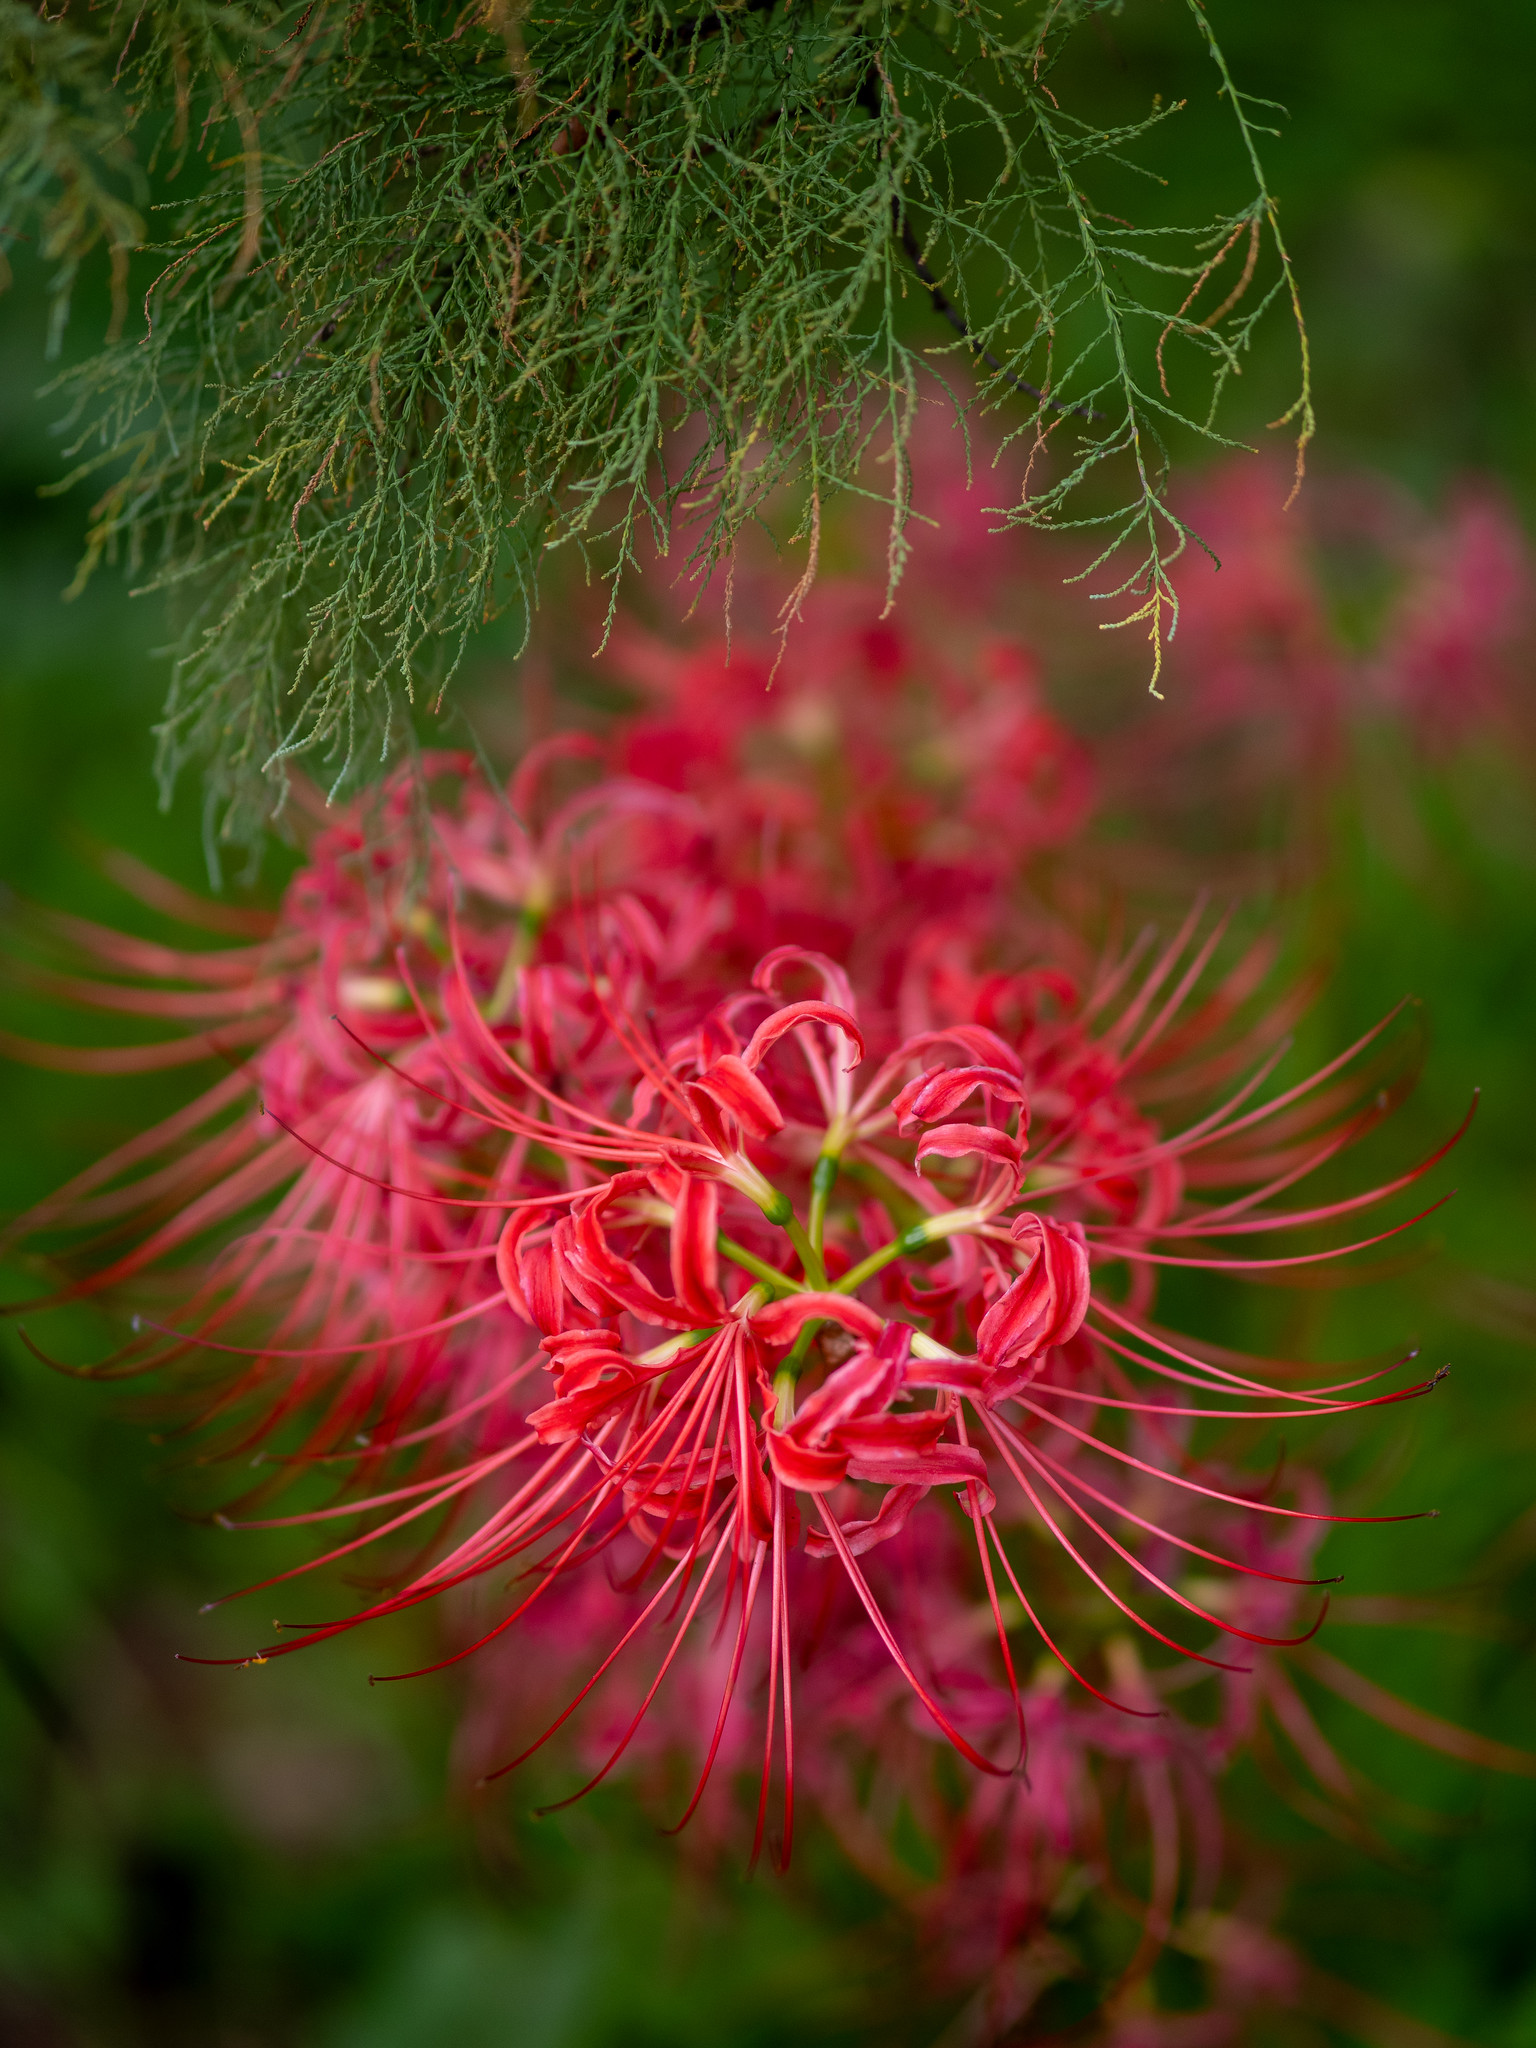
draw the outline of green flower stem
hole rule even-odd
[[[775,1378],[776,1390],[786,1386],[792,1389],[804,1367],[810,1348],[821,1328],[823,1319],[809,1319],[803,1326],[791,1350],[781,1362]]]
[[[831,1288],[831,1292],[851,1294],[868,1279],[895,1260],[974,1226],[980,1219],[975,1209],[967,1208],[942,1213],[928,1218],[914,1226],[849,1270]]]
[[[817,1291],[826,1290],[828,1283],[821,1252],[812,1242],[803,1225],[792,1215],[782,1224],[803,1264],[807,1287]]]
[[[713,1325],[694,1329],[678,1334],[639,1356],[637,1363],[652,1366],[670,1363],[685,1351],[696,1347],[718,1333],[720,1325]]]
[[[923,1333],[914,1331],[911,1341],[911,1350],[913,1355],[931,1361],[942,1361],[964,1356]]]
[[[788,1295],[804,1290],[802,1284],[775,1269],[748,1249],[724,1233],[718,1233],[716,1241],[719,1251],[733,1263],[747,1271],[778,1294]]]
[[[739,1156],[733,1164],[735,1171],[727,1177],[758,1206],[769,1222],[784,1228],[793,1220],[793,1207],[789,1199],[744,1158]]]
[[[808,1237],[819,1255],[823,1249],[825,1222],[828,1202],[839,1172],[841,1148],[833,1149],[832,1142],[833,1133],[829,1132],[827,1146],[817,1160],[811,1178],[811,1200],[808,1219]]]

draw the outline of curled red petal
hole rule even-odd
[[[951,1443],[936,1446],[923,1452],[893,1450],[887,1454],[860,1454],[849,1458],[848,1477],[882,1484],[916,1484],[925,1488],[945,1484],[964,1485],[971,1482],[986,1484],[987,1472],[982,1454],[972,1446]]]
[[[921,1501],[928,1489],[919,1484],[898,1484],[892,1486],[882,1499],[876,1514],[872,1519],[843,1523],[842,1529],[849,1551],[856,1556],[904,1531],[914,1506]],[[806,1555],[819,1561],[837,1555],[831,1539],[822,1530],[807,1530],[805,1542]]]
[[[542,1444],[556,1444],[581,1435],[598,1417],[656,1374],[638,1370],[615,1356],[615,1365],[624,1365],[627,1369],[594,1379],[588,1384],[577,1387],[531,1413],[528,1420]]]
[[[729,1053],[722,1056],[701,1076],[685,1090],[691,1107],[697,1108],[702,1096],[732,1117],[751,1136],[762,1139],[783,1128],[784,1118],[769,1090],[757,1077],[745,1057]],[[712,1142],[716,1142],[713,1130],[706,1126]]]
[[[817,1441],[827,1437],[861,1416],[882,1414],[903,1384],[903,1358],[893,1355],[883,1340],[879,1347],[862,1351],[830,1375],[824,1383],[801,1405],[792,1427],[801,1441]]]
[[[903,1412],[856,1416],[840,1424],[829,1436],[853,1455],[873,1458],[886,1454],[915,1455],[931,1449],[941,1439],[948,1424],[947,1416],[934,1408]]]
[[[841,1482],[848,1473],[849,1459],[846,1451],[811,1447],[800,1441],[791,1433],[770,1429],[765,1432],[770,1463],[775,1474],[783,1485],[802,1491],[826,1492]]]
[[[497,1274],[511,1307],[526,1323],[535,1324],[535,1318],[522,1288],[518,1265],[518,1247],[521,1237],[540,1220],[540,1212],[531,1209],[513,1213],[503,1229],[497,1243],[495,1263]]]
[[[773,994],[773,984],[781,967],[791,965],[803,966],[820,976],[826,1000],[852,1013],[855,1006],[851,983],[845,970],[824,953],[793,945],[782,945],[772,949],[759,962],[752,976],[753,987],[766,994]]]
[[[958,1157],[973,1154],[992,1159],[1018,1172],[1021,1166],[1022,1150],[1018,1140],[988,1126],[949,1123],[938,1125],[924,1133],[915,1151],[918,1167],[929,1156]]]
[[[598,1314],[626,1308],[644,1321],[663,1327],[686,1328],[719,1312],[708,1308],[702,1316],[695,1314],[691,1305],[661,1296],[634,1265],[613,1250],[604,1231],[604,1214],[619,1197],[647,1187],[651,1178],[640,1172],[617,1176],[583,1204],[574,1219],[574,1229],[563,1236],[557,1224],[555,1248],[567,1257],[571,1269],[566,1283],[579,1295],[594,1285],[602,1297],[591,1303]]]
[[[872,1343],[879,1339],[885,1326],[881,1317],[863,1303],[850,1296],[825,1292],[804,1292],[769,1303],[752,1318],[752,1328],[759,1341],[771,1347],[791,1346],[808,1320],[833,1320]]]
[[[904,1063],[940,1045],[958,1045],[969,1054],[976,1063],[1000,1067],[1022,1077],[1024,1068],[1018,1051],[997,1033],[984,1025],[958,1023],[915,1034],[904,1042],[893,1057],[896,1062]]]
[[[977,1352],[994,1374],[1015,1375],[1021,1366],[1039,1359],[1046,1350],[1068,1343],[1080,1328],[1090,1302],[1090,1277],[1087,1251],[1079,1225],[1064,1226],[1028,1212],[1016,1220],[1012,1234],[1019,1243],[1032,1251],[1031,1263],[984,1316],[977,1330]],[[995,1397],[1001,1397],[1003,1383],[994,1377],[988,1391]]]
[[[846,1064],[849,1069],[859,1065],[864,1056],[865,1042],[857,1021],[850,1011],[827,1002],[807,1000],[788,1005],[771,1014],[755,1031],[742,1056],[746,1066],[755,1069],[778,1039],[798,1026],[810,1023],[822,1023],[841,1031],[855,1050]]]
[[[935,1067],[924,1071],[900,1090],[892,1103],[900,1131],[906,1133],[914,1124],[947,1122],[972,1095],[980,1090],[989,1099],[1024,1106],[1026,1100],[1020,1079],[1000,1067],[976,1065],[956,1068]]]
[[[991,1370],[980,1357],[964,1357],[951,1354],[939,1359],[924,1358],[914,1360],[907,1373],[907,1385],[914,1387],[933,1387],[955,1392],[973,1398],[987,1391],[991,1377]]]
[[[670,1246],[673,1283],[678,1299],[696,1324],[718,1320],[725,1312],[725,1303],[718,1284],[718,1247],[719,1183],[693,1174],[683,1174],[673,1199],[674,1215]]]

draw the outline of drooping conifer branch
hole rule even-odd
[[[1165,498],[1170,430],[1223,439],[1182,361],[1169,396],[1169,342],[1204,355],[1209,399],[1219,398],[1266,307],[1295,293],[1245,103],[1215,55],[1255,191],[1235,215],[1180,232],[1127,226],[1094,195],[1173,108],[1107,127],[1063,106],[1052,80],[1065,42],[1100,1],[929,0],[488,0],[468,7],[417,0],[112,4],[57,20],[19,0],[0,0],[0,125],[7,177],[0,227],[43,236],[62,308],[81,258],[104,243],[119,271],[151,220],[142,324],[70,375],[79,470],[103,479],[82,574],[111,550],[174,600],[183,637],[160,740],[164,785],[198,762],[225,837],[256,837],[295,757],[318,755],[336,788],[372,773],[415,701],[436,702],[480,622],[509,605],[530,612],[544,550],[574,544],[616,592],[642,538],[683,546],[702,574],[729,556],[740,528],[785,487],[805,493],[815,519],[839,490],[872,488],[866,457],[888,452],[891,591],[901,576],[911,492],[906,445],[922,380],[954,354],[1035,452],[1026,498],[999,513],[1009,522],[1100,531],[1113,598],[1161,644],[1176,615],[1168,565],[1189,537]]]

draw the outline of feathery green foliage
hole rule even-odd
[[[440,7],[423,0],[117,4],[60,19],[0,0],[0,111],[9,227],[30,209],[58,266],[61,300],[82,255],[103,240],[119,264],[137,236],[135,179],[152,181],[155,254],[142,335],[114,341],[70,377],[82,470],[106,474],[82,573],[112,550],[175,598],[183,636],[160,741],[165,786],[190,759],[206,766],[211,819],[228,839],[257,836],[292,759],[318,754],[335,787],[370,770],[423,690],[435,703],[477,625],[509,603],[530,609],[542,550],[574,543],[615,592],[640,540],[686,534],[691,565],[708,574],[776,491],[794,490],[808,559],[785,622],[814,574],[823,509],[837,491],[878,489],[891,506],[890,587],[900,578],[911,497],[907,442],[921,384],[957,357],[1033,453],[1026,495],[1000,518],[1097,534],[1120,624],[1143,623],[1157,655],[1177,613],[1167,566],[1190,536],[1166,501],[1170,428],[1219,439],[1215,406],[1270,305],[1296,306],[1294,281],[1255,145],[1254,105],[1235,90],[1199,1],[1186,0],[1232,108],[1253,189],[1240,211],[1192,229],[1138,228],[1103,210],[1089,183],[1124,182],[1133,149],[1172,109],[1106,128],[1060,105],[1052,81],[1066,38],[1106,0],[496,0]],[[1179,339],[1204,358],[1200,411],[1170,397],[1164,358]],[[1310,431],[1303,330],[1299,443]],[[902,300],[934,310],[916,339]]]
[[[142,184],[127,137],[124,112],[101,69],[99,45],[66,20],[52,20],[16,0],[5,0],[0,16],[0,286],[11,281],[3,242],[29,233],[25,221],[38,233],[43,254],[55,263],[49,354],[57,352],[79,263],[98,243],[109,250],[114,288],[114,329],[121,328],[129,251],[138,245],[144,227],[136,204]]]

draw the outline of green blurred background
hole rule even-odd
[[[0,1336],[0,2043],[227,2043],[229,2048],[586,2048],[586,2044],[933,2041],[947,2019],[903,1970],[904,1927],[813,1838],[794,1881],[728,1879],[657,1837],[621,1794],[538,1827],[507,1805],[471,1812],[449,1796],[454,1685],[368,1689],[378,1639],[249,1677],[176,1665],[202,1599],[261,1567],[250,1546],[175,1518],[171,1458],[117,1395],[45,1371],[7,1329]],[[1268,158],[1305,289],[1319,393],[1318,469],[1371,465],[1433,503],[1467,471],[1494,475],[1530,519],[1536,507],[1536,8],[1505,0],[1472,11],[1431,0],[1209,0],[1238,79],[1289,109]],[[1531,764],[1475,749],[1438,769],[1383,741],[1337,837],[1320,904],[1340,966],[1323,1024],[1334,1035],[1361,1027],[1406,989],[1427,997],[1432,1051],[1400,1141],[1443,1134],[1476,1083],[1486,1092],[1441,1229],[1447,1265],[1531,1285],[1536,1234],[1536,835]],[[203,881],[196,796],[155,811],[148,732],[164,686],[159,614],[108,572],[64,605],[84,511],[78,497],[38,497],[62,466],[42,359],[44,304],[35,262],[18,250],[16,288],[0,302],[0,879],[19,896],[121,920],[125,907],[91,866],[93,848],[121,845],[195,887]],[[1379,1505],[1437,1504],[1440,1521],[1350,1542],[1352,1592],[1450,1593],[1468,1625],[1456,1635],[1340,1629],[1340,1652],[1424,1705],[1511,1741],[1531,1743],[1536,1521],[1528,1517],[1536,1424],[1518,1297],[1444,1282],[1419,1286],[1410,1307],[1433,1362],[1454,1358],[1453,1380],[1382,1445]],[[1377,1856],[1304,1832],[1241,1781],[1233,1796],[1284,1844],[1294,1884],[1283,1922],[1325,1970],[1426,2023],[1493,2048],[1536,2042],[1536,1785],[1480,1776],[1366,1727],[1377,1775],[1434,1819]],[[1154,89],[1190,104],[1159,145],[1178,188],[1240,189],[1226,119],[1176,0],[1138,0],[1085,36],[1077,60],[1102,102],[1140,109]],[[0,1068],[0,1207],[14,1212],[176,1098],[173,1085],[84,1081]],[[1288,339],[1279,328],[1247,374],[1241,423],[1252,433],[1290,400]],[[1330,1338],[1370,1349],[1403,1331],[1404,1302],[1379,1289],[1336,1310]],[[1275,2039],[1359,2039],[1419,2048],[1433,2037],[1299,2021],[1278,2023]],[[78,300],[68,348],[92,346],[106,309],[87,289]],[[108,1329],[82,1314],[67,1336],[77,1356],[107,1346]]]

